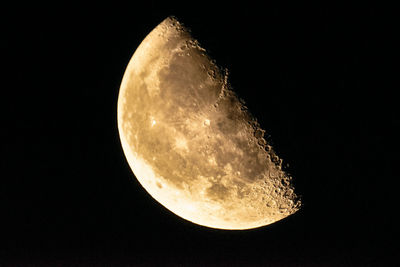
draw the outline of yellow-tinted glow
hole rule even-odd
[[[143,41],[134,54],[126,70],[121,85],[118,103],[118,127],[122,146],[130,166],[140,183],[151,196],[168,209],[177,215],[194,223],[210,227],[224,229],[246,229],[264,226],[279,220],[295,212],[300,207],[290,183],[290,177],[281,170],[279,161],[270,161],[276,156],[272,150],[266,150],[259,126],[228,86],[226,73],[221,72],[204,51],[176,19],[168,18],[153,30]]]

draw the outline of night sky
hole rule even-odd
[[[398,212],[398,141],[400,122],[398,107],[398,71],[395,76],[394,40],[399,31],[394,29],[394,18],[389,7],[361,6],[325,6],[232,4],[225,6],[215,3],[187,2],[182,7],[148,1],[146,5],[112,6],[22,6],[2,10],[2,65],[6,68],[1,94],[2,129],[0,195],[0,265],[60,266],[147,265],[210,265],[241,266],[258,265],[287,266],[394,265],[398,246],[396,216]],[[149,196],[135,178],[126,160],[119,141],[116,116],[118,91],[125,68],[136,48],[149,32],[169,15],[174,15],[189,28],[218,64],[230,70],[231,84],[259,121],[293,179],[296,191],[302,198],[303,208],[295,214],[270,226],[244,231],[223,231],[195,225],[171,213]]]

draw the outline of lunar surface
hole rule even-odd
[[[118,126],[123,150],[131,168],[140,183],[151,196],[168,209],[177,215],[196,224],[214,228],[227,229],[247,229],[259,227],[273,223],[297,211],[301,205],[291,183],[291,177],[281,168],[282,162],[264,138],[264,131],[242,101],[237,96],[229,84],[227,71],[223,71],[191,35],[189,31],[174,17],[168,17],[153,30],[142,42],[129,62],[121,84],[118,102]]]

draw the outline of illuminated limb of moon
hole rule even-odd
[[[227,72],[223,72],[191,36],[188,30],[173,17],[169,17],[154,29],[139,46],[129,63],[123,78],[118,99],[118,124],[122,146],[129,164],[140,183],[153,198],[177,215],[194,223],[214,228],[229,229],[247,229],[267,225],[279,220],[297,211],[300,205],[291,183],[291,178],[281,169],[281,162],[263,137],[264,131],[229,86]]]

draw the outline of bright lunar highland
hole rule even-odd
[[[168,209],[177,215],[196,224],[214,228],[227,229],[247,229],[259,227],[273,223],[297,211],[301,205],[291,183],[291,178],[282,168],[282,162],[264,138],[264,131],[242,101],[237,96],[229,84],[227,70],[221,70],[183,25],[175,17],[168,17],[153,30],[142,42],[130,60],[121,83],[118,102],[118,127],[123,150],[130,166],[140,183],[151,196]]]

